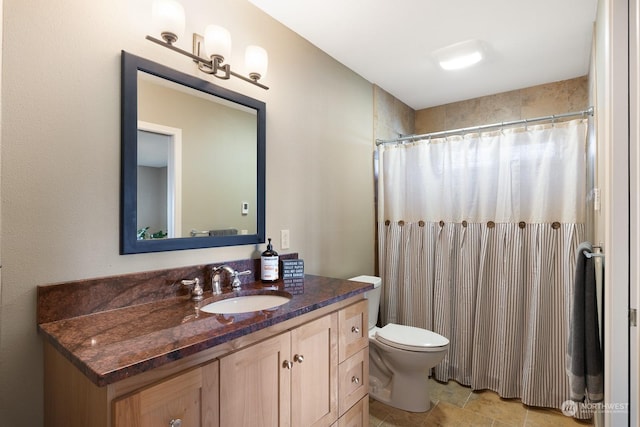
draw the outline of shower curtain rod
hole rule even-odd
[[[402,143],[408,141],[413,141],[427,138],[448,136],[454,134],[461,134],[511,126],[524,124],[525,125],[543,121],[555,120],[560,119],[577,116],[592,116],[594,113],[594,107],[589,107],[588,109],[580,111],[553,115],[546,116],[529,119],[524,119],[497,123],[463,128],[453,130],[441,131],[417,135],[411,135],[389,140],[376,139],[376,146],[387,144]]]

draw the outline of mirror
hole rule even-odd
[[[263,243],[265,239],[265,103],[122,51],[122,91],[121,254],[139,253]]]

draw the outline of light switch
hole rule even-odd
[[[242,202],[241,207],[241,211],[242,215],[248,215],[249,211],[249,203],[247,202]]]
[[[280,248],[283,249],[289,249],[290,247],[290,239],[289,230],[281,230],[281,243]]]

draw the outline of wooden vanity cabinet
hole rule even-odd
[[[288,332],[220,358],[220,425],[225,427],[308,426],[364,426],[369,424],[369,362],[368,309],[367,300],[362,300],[338,311],[300,326]]]
[[[367,300],[362,300],[339,311],[300,326],[288,332],[220,358],[220,425],[227,427],[290,427],[351,426],[368,425],[368,338],[367,321],[368,309]]]
[[[297,427],[326,426],[339,427],[368,425],[368,359],[367,300],[355,297],[302,315],[140,374],[102,387],[96,386],[51,345],[45,342],[45,427],[51,427],[203,427],[266,426]]]
[[[224,357],[220,358],[220,424],[226,427],[316,426],[329,426],[337,419],[337,314],[333,313],[287,332]]]

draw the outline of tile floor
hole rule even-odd
[[[370,427],[423,427],[442,426],[446,427],[455,426],[485,426],[498,427],[515,426],[538,427],[585,427],[593,424],[589,421],[580,421],[565,416],[558,410],[537,408],[526,406],[516,399],[502,399],[495,393],[491,391],[474,391],[453,381],[446,384],[429,379],[431,399],[433,405],[431,410],[425,413],[412,413],[399,410],[370,399]]]

